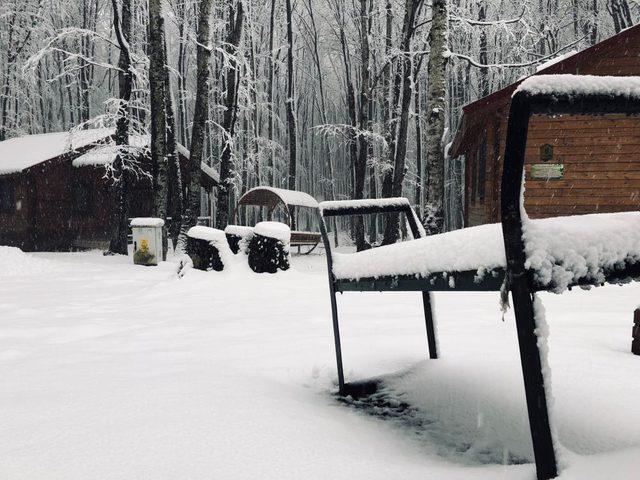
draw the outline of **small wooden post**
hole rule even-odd
[[[637,308],[634,312],[634,324],[632,332],[632,337],[633,337],[631,350],[634,355],[640,355],[640,308]]]
[[[429,354],[431,359],[437,359],[438,355],[433,311],[433,305],[431,301],[431,294],[427,291],[423,291],[422,293],[426,327],[428,348],[429,348]]]

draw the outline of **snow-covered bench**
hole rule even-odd
[[[515,313],[528,412],[538,478],[547,479],[557,476],[556,458],[549,420],[545,387],[546,359],[545,319],[535,292],[547,290],[559,293],[572,286],[597,286],[607,283],[619,284],[640,279],[640,213],[634,212],[529,220],[524,212],[523,197],[523,173],[528,126],[531,115],[563,115],[640,114],[640,77],[597,77],[562,75],[532,77],[524,81],[515,92],[511,102],[501,192],[502,223],[469,228],[425,238],[408,201],[404,199],[366,200],[320,203],[321,229],[327,257],[339,385],[341,395],[367,393],[376,382],[344,383],[336,293],[348,291],[422,291],[430,357],[438,357],[430,291],[496,291],[511,292]],[[381,213],[400,212],[405,214],[415,240],[352,254],[333,253],[323,218],[331,216]]]

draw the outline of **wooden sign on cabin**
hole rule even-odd
[[[558,179],[564,179],[564,164],[532,164],[530,175],[531,179],[545,180]]]

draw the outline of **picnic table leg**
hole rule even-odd
[[[537,336],[535,332],[536,324],[532,294],[527,287],[525,278],[521,277],[516,280],[512,280],[511,288],[517,327],[518,337],[528,413],[536,466],[538,480],[548,480],[557,477],[557,465],[550,425],[544,379]]]
[[[427,291],[423,291],[422,294],[426,328],[427,336],[427,340],[429,351],[429,355],[431,359],[437,359],[438,357],[437,345],[434,318],[433,305],[431,297],[431,293]]]

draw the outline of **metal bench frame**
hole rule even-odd
[[[631,96],[621,95],[614,96],[591,93],[577,95],[555,94],[533,94],[523,90],[515,93],[511,102],[502,178],[501,197],[502,228],[507,262],[506,269],[499,269],[484,275],[483,279],[476,279],[476,271],[458,272],[441,272],[420,278],[413,276],[395,276],[354,280],[339,280],[333,275],[331,245],[323,217],[396,212],[406,214],[414,238],[420,238],[420,233],[410,206],[390,207],[351,208],[347,206],[320,210],[320,225],[327,258],[339,388],[340,395],[358,395],[372,391],[371,385],[344,382],[336,293],[348,291],[422,291],[429,355],[433,360],[438,357],[430,291],[499,291],[504,285],[511,292],[514,308],[527,407],[538,480],[547,480],[557,476],[557,464],[549,418],[540,353],[535,332],[536,326],[533,302],[536,291],[548,290],[554,287],[537,285],[534,279],[534,272],[525,269],[526,256],[524,248],[521,206],[525,153],[529,122],[531,115],[590,115],[621,114],[640,115],[640,100]],[[640,264],[635,263],[605,273],[605,282],[618,284],[640,279]],[[599,285],[588,280],[582,280],[575,284]],[[444,277],[443,273],[454,279],[452,284]]]

